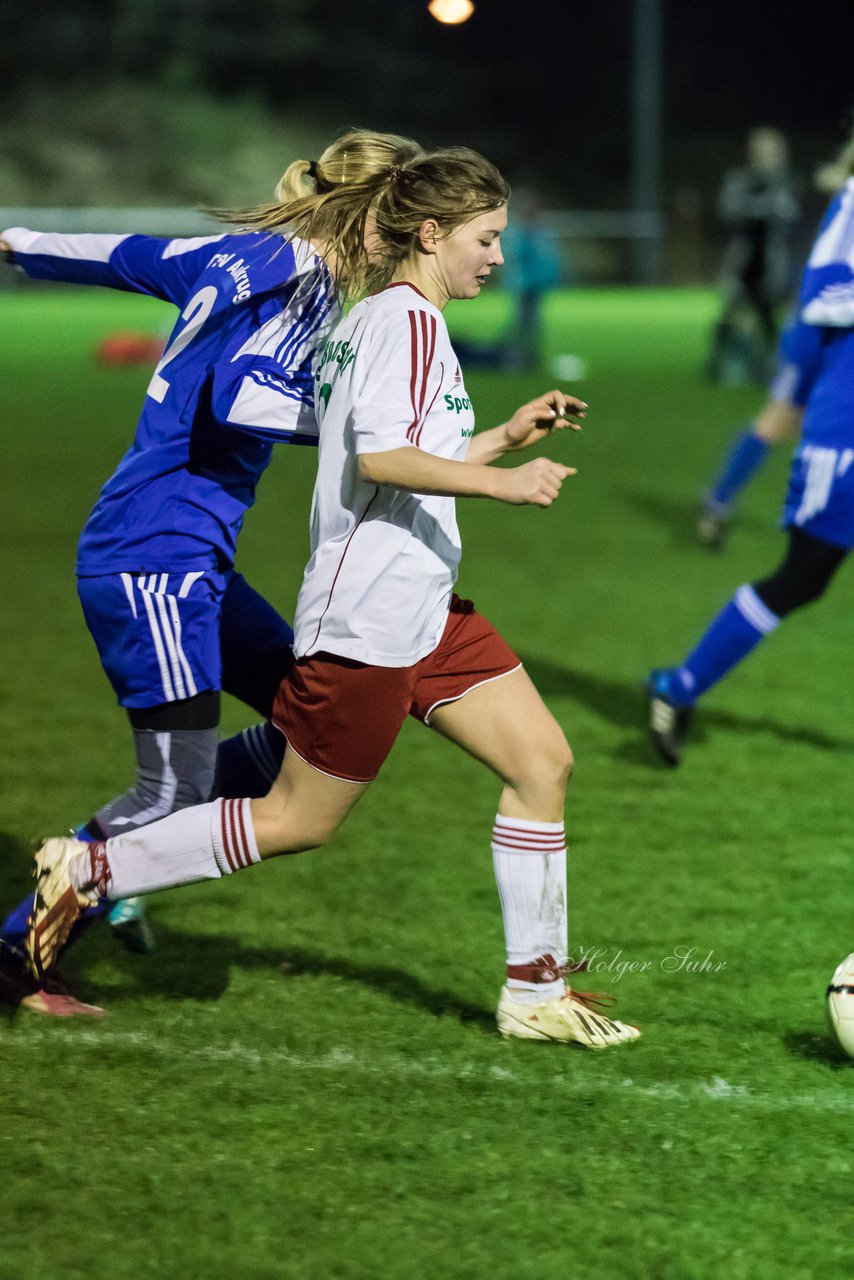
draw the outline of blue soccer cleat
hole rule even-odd
[[[677,767],[681,762],[684,743],[693,715],[693,704],[686,701],[673,670],[661,669],[650,672],[645,684],[649,708],[649,735],[651,743],[659,756],[669,767]]]
[[[145,914],[144,902],[141,898],[136,897],[109,903],[99,904],[99,908],[86,912],[87,916],[94,914],[96,910],[101,914],[106,914],[113,933],[129,951],[139,954],[151,954],[156,948],[154,936]],[[76,839],[87,843],[105,838],[103,834],[91,825],[85,824],[74,830],[73,834]]]
[[[128,950],[140,954],[151,954],[157,948],[154,935],[146,916],[143,898],[133,897],[117,901],[111,908],[108,918],[110,926],[114,934]]]

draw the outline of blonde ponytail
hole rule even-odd
[[[310,174],[311,163],[304,160],[296,160],[289,165],[276,187],[274,192],[275,200],[284,206],[296,200],[308,197],[316,193],[316,183]]]
[[[352,129],[326,148],[316,162],[298,160],[291,163],[277,185],[274,201],[242,210],[216,212],[219,217],[250,230],[282,231],[288,237],[298,237],[311,243],[325,259],[340,287],[355,296],[384,281],[385,264],[372,261],[365,244],[368,213],[380,193],[424,153],[417,143],[403,136]]]

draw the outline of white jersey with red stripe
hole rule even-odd
[[[315,400],[320,426],[319,462],[311,515],[311,554],[297,603],[294,647],[297,658],[323,651],[373,665],[395,667],[412,665],[434,650],[442,637],[461,553],[454,498],[410,493],[365,482],[358,476],[358,455],[411,447],[451,460],[464,461],[474,426],[474,416],[442,314],[412,286],[398,283],[357,304],[326,341],[317,366]]]

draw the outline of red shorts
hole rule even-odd
[[[321,651],[298,661],[279,688],[271,717],[294,751],[315,769],[344,780],[365,783],[376,777],[408,714],[428,724],[432,710],[520,667],[520,660],[487,620],[476,612],[472,603],[452,596],[448,619],[439,646],[414,666],[395,668],[372,666]]]

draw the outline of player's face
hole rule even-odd
[[[501,250],[500,236],[507,226],[507,208],[503,206],[495,210],[485,212],[458,227],[448,235],[436,239],[436,260],[449,298],[463,299],[476,297],[494,267],[502,265],[504,261]]]

